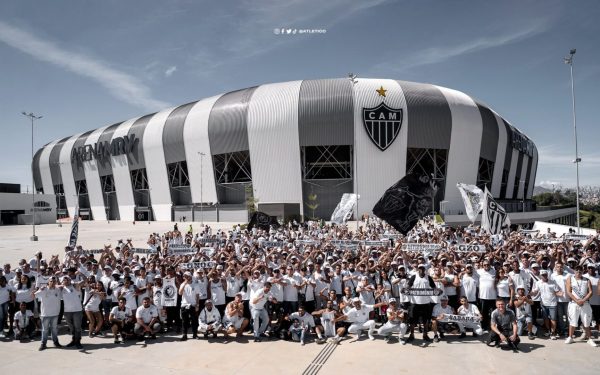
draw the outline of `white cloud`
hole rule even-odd
[[[177,67],[175,66],[170,66],[164,73],[166,77],[170,77],[177,69]]]
[[[420,66],[440,63],[455,57],[462,55],[515,43],[536,35],[546,30],[547,26],[547,22],[538,22],[520,30],[502,35],[476,38],[465,42],[447,46],[442,46],[426,48],[415,52],[408,57],[405,56],[401,59],[387,59],[388,61],[375,65],[371,70],[378,72],[383,71],[401,72],[416,67]]]
[[[150,89],[135,77],[111,67],[106,63],[77,52],[72,52],[62,48],[50,41],[40,38],[33,34],[0,21],[0,40],[8,45],[41,61],[47,62],[65,69],[79,75],[90,78],[104,87],[114,96],[123,101],[150,111],[158,110],[170,106],[169,103],[153,98]]]

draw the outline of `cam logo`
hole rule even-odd
[[[368,135],[372,141],[381,151],[385,151],[394,141],[398,135],[401,128],[403,116],[403,109],[392,109],[383,102],[379,106],[372,108],[363,108],[363,123]],[[385,97],[385,91],[382,86],[379,90],[376,90],[380,96]]]

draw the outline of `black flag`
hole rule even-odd
[[[425,175],[408,174],[387,190],[373,208],[373,213],[380,218],[386,221],[402,234],[406,234],[418,221],[432,211],[432,200],[435,195],[436,189],[429,176]]]
[[[256,226],[260,229],[269,230],[272,225],[275,228],[277,228],[280,226],[275,217],[267,215],[267,214],[262,212],[256,211],[252,216],[249,223],[247,227],[248,230],[252,230],[252,228]]]

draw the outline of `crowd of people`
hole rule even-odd
[[[485,234],[478,226],[452,228],[424,218],[404,237],[378,218],[366,217],[358,229],[323,222],[291,223],[278,228],[248,230],[239,225],[229,230],[214,231],[208,224],[195,233],[192,227],[151,234],[146,244],[134,244],[128,239],[95,251],[78,246],[47,258],[40,251],[30,259],[22,259],[16,268],[6,263],[0,273],[0,337],[23,342],[41,336],[40,350],[46,350],[49,338],[60,348],[58,328],[64,320],[69,329],[70,342],[65,346],[82,348],[81,338],[85,330],[90,337],[111,337],[117,346],[127,340],[150,340],[167,332],[179,335],[181,340],[223,337],[229,340],[241,340],[245,335],[256,343],[266,339],[282,339],[305,343],[340,342],[349,335],[392,340],[405,344],[415,341],[415,330],[422,335],[421,345],[450,339],[460,341],[470,332],[488,345],[517,350],[521,337],[555,339],[561,338],[569,345],[577,336],[596,347],[592,330],[600,328],[600,287],[598,283],[600,260],[600,234],[574,239],[548,232],[515,230],[496,235]]]

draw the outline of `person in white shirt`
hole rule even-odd
[[[558,298],[557,309],[557,330],[560,335],[566,335],[568,330],[568,307],[570,298],[566,292],[566,280],[570,274],[564,270],[564,263],[556,263],[554,273],[552,273],[551,278],[556,284],[560,289],[562,293]]]
[[[491,313],[496,307],[497,290],[496,289],[496,271],[490,267],[490,261],[486,259],[483,262],[483,268],[476,271],[479,277],[479,291],[480,311],[482,314],[482,329],[490,329],[490,321]]]
[[[514,300],[514,305],[516,313],[517,325],[518,325],[517,330],[518,334],[521,335],[523,330],[523,328],[527,327],[527,330],[529,339],[534,339],[535,337],[533,330],[532,310],[533,302],[530,296],[525,294],[525,287],[521,285],[517,287],[517,294]]]
[[[82,349],[81,341],[83,310],[81,296],[81,287],[79,283],[74,284],[69,276],[62,276],[62,285],[61,285],[64,315],[66,321],[72,336],[72,341],[65,346],[70,347],[74,346],[78,349]]]
[[[160,331],[161,327],[159,319],[158,309],[150,303],[150,297],[143,298],[143,305],[137,308],[135,316],[136,316],[136,323],[134,327],[134,331],[136,335],[140,336],[144,336],[148,333],[152,339],[156,339],[156,334]]]
[[[19,311],[16,312],[14,318],[14,336],[15,340],[20,340],[22,343],[27,337],[28,339],[32,338],[35,331],[35,327],[34,316],[33,312],[27,309],[27,305],[25,302],[21,302],[19,307]]]
[[[566,281],[566,291],[571,300],[568,307],[569,329],[569,335],[564,343],[569,344],[574,342],[573,336],[578,324],[580,317],[585,333],[583,340],[587,340],[590,346],[595,347],[598,345],[592,339],[590,326],[592,318],[592,310],[589,301],[593,294],[591,281],[583,277],[583,267],[579,265],[574,266],[575,275],[569,277]]]
[[[549,278],[549,272],[543,268],[540,272],[540,280],[534,283],[532,290],[532,295],[540,297],[542,311],[544,318],[546,330],[545,337],[549,337],[553,340],[556,340],[558,336],[556,331],[557,323],[557,310],[558,296],[562,295],[562,292],[555,282]]]
[[[289,314],[297,310],[298,304],[298,291],[302,283],[300,276],[294,274],[293,267],[288,265],[286,269],[286,274],[282,280],[284,295],[283,306],[287,314]]]
[[[472,304],[476,303],[477,299],[477,292],[478,282],[476,277],[473,271],[473,264],[467,264],[464,271],[460,273],[461,295],[467,297],[467,300]]]
[[[392,297],[388,302],[389,304],[386,310],[387,322],[381,326],[378,330],[378,334],[384,336],[384,339],[387,341],[393,333],[399,333],[400,337],[399,339],[401,344],[404,345],[406,344],[404,337],[408,329],[408,325],[404,322],[408,319],[407,318],[408,313],[401,308],[398,308],[398,304],[396,299]]]
[[[5,338],[4,329],[4,324],[9,314],[9,303],[14,299],[14,295],[16,291],[13,287],[7,284],[7,279],[3,274],[0,278],[0,338]],[[10,269],[10,264],[8,268]]]
[[[109,321],[111,325],[111,330],[113,334],[114,338],[114,343],[118,344],[123,342],[119,338],[119,334],[124,338],[129,336],[133,329],[135,323],[135,319],[133,315],[131,310],[126,307],[126,299],[122,297],[118,301],[118,306],[113,307],[109,316]]]
[[[290,328],[291,337],[293,341],[299,341],[303,346],[305,343],[305,337],[310,331],[310,329],[315,327],[315,324],[313,316],[305,311],[304,306],[299,306],[298,311],[293,313],[289,315],[288,320],[294,322]],[[299,322],[297,325],[295,321]]]
[[[270,293],[271,284],[269,282],[265,282],[263,288],[253,293],[250,297],[250,303],[251,315],[253,320],[254,336],[254,342],[261,342],[261,335],[263,335],[270,321],[268,313],[265,307],[266,302],[274,299]]]
[[[34,293],[35,297],[40,300],[41,304],[40,315],[42,319],[42,334],[40,351],[47,349],[47,345],[48,335],[50,331],[55,347],[59,348],[63,346],[58,342],[58,317],[60,309],[61,290],[56,287],[57,281],[56,277],[52,276],[48,281],[48,286],[41,287],[41,289]]]
[[[600,289],[599,278],[597,274],[597,269],[595,263],[587,263],[587,273],[583,276],[589,279],[592,285],[593,294],[589,301],[592,311],[592,320],[596,322],[596,329],[600,332]]]
[[[214,305],[212,300],[208,299],[205,303],[205,308],[200,312],[199,317],[198,332],[203,334],[206,339],[210,333],[214,339],[216,338],[218,332],[226,332],[223,328],[221,320],[221,315],[218,309]]]
[[[464,338],[466,335],[466,329],[473,329],[473,336],[476,337],[483,334],[483,330],[481,327],[481,321],[482,315],[476,305],[469,302],[467,298],[463,296],[460,300],[460,305],[456,314],[476,319],[478,321],[466,322],[457,322],[458,327],[461,332],[460,338]]]
[[[370,319],[369,318],[369,314],[376,308],[384,305],[383,303],[372,305],[363,305],[358,297],[354,297],[352,301],[353,307],[348,313],[337,319],[338,320],[346,320],[351,323],[348,329],[348,333],[354,334],[359,333],[363,330],[367,330],[369,339],[374,340],[375,339],[373,335],[375,327],[375,321]]]
[[[442,295],[440,298],[440,302],[433,307],[431,315],[432,319],[432,330],[434,334],[433,342],[438,342],[445,337],[444,335],[448,326],[448,322],[445,316],[454,314],[454,310],[448,303],[448,296]]]
[[[190,272],[184,272],[184,280],[179,287],[178,293],[181,297],[181,317],[183,324],[183,329],[181,341],[185,341],[188,339],[187,332],[191,324],[193,338],[197,340],[198,322],[198,313],[200,312],[199,295],[197,288],[195,286]]]
[[[106,295],[102,282],[94,282],[84,289],[84,301],[83,306],[88,320],[89,334],[89,338],[99,335],[104,336],[102,331],[104,320],[100,307],[102,301]]]

